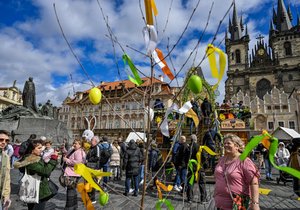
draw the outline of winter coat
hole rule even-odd
[[[18,168],[22,171],[25,171],[25,167],[26,169],[28,174],[31,175],[38,174],[36,175],[41,176],[41,179],[39,193],[39,200],[44,200],[48,198],[48,197],[52,195],[51,191],[49,187],[49,183],[48,178],[50,177],[51,173],[55,168],[57,164],[57,160],[50,159],[49,163],[45,163],[40,156],[35,156],[37,155],[29,154],[31,155],[27,155],[20,161],[16,161],[14,164],[14,168]]]
[[[212,107],[210,103],[207,99],[204,99],[203,103],[201,105],[201,109],[203,116],[208,117],[210,116],[208,115],[210,115],[212,111]]]
[[[288,150],[289,149],[286,149],[284,144],[282,142],[281,144],[283,145],[282,149],[280,148],[278,148],[276,153],[275,155],[276,161],[277,159],[277,164],[280,166],[286,166],[290,156],[290,154]]]
[[[159,164],[158,162],[160,157],[159,156],[161,155],[159,150],[156,148],[151,148],[149,152],[149,166],[148,164],[149,170],[153,171],[151,172],[155,171],[156,172],[158,170],[162,163],[161,164],[161,160]]]
[[[111,145],[113,153],[112,154],[110,160],[110,166],[120,166],[120,150],[121,150],[120,146]]]
[[[4,152],[2,152],[1,166],[0,173],[0,182],[1,198],[2,200],[10,198],[11,189],[10,184],[10,159],[8,155]]]
[[[190,146],[190,151],[191,159],[197,160],[197,159],[196,155],[199,149],[199,145],[197,143],[193,142],[192,142]]]
[[[139,171],[140,163],[142,160],[142,155],[140,149],[136,144],[135,142],[130,142],[126,152],[125,155],[124,161],[126,172],[126,176],[135,176],[139,175]]]
[[[86,163],[87,161],[86,165],[91,168],[96,169],[100,169],[100,151],[101,153],[100,148],[98,144],[94,146],[91,146],[86,156]]]
[[[66,176],[80,177],[80,175],[74,172],[74,165],[78,163],[85,163],[86,157],[86,155],[83,149],[81,148],[79,148],[69,156],[65,163],[67,165],[66,169],[65,167],[64,176]],[[70,150],[69,152],[71,152]]]
[[[187,143],[180,143],[180,145],[176,154],[176,159],[175,166],[177,169],[186,168],[187,168],[187,166],[190,156],[189,147]]]

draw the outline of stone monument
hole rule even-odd
[[[70,139],[72,135],[67,129],[66,124],[53,117],[58,116],[54,114],[55,109],[49,100],[42,106],[41,110],[38,110],[36,104],[36,97],[35,86],[33,82],[33,78],[31,76],[28,81],[25,82],[24,88],[22,96],[23,102],[23,106],[19,105],[12,105],[8,107],[0,112],[0,128],[10,131],[12,135],[13,141],[15,137],[21,140],[27,140],[31,134],[35,134],[39,137],[40,136],[44,136],[52,140],[54,144],[61,144],[64,138]]]

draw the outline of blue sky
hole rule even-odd
[[[60,22],[69,42],[95,84],[99,84],[102,81],[113,81],[127,78],[122,59],[123,52],[116,43],[114,49],[108,36],[108,32],[96,0],[0,0],[1,11],[0,16],[0,87],[11,86],[14,80],[17,80],[17,85],[22,91],[25,80],[32,76],[35,82],[38,102],[45,102],[49,99],[56,105],[60,105],[68,94],[73,94],[73,86],[76,91],[87,90],[91,83],[82,71],[63,38],[56,20],[53,5],[55,3]],[[182,68],[204,28],[207,21],[208,11],[213,1],[201,1],[196,9],[197,0],[166,0],[162,1],[156,0],[157,7],[159,12],[155,22],[159,41],[158,47],[167,55],[167,46],[171,47],[177,42],[178,38],[183,31],[195,7],[195,13],[182,39],[174,49],[171,54],[172,61],[176,70],[183,69],[178,77],[178,81],[181,85],[187,69],[199,63],[205,51],[206,46],[211,40],[221,19],[232,1],[226,0],[215,0],[207,31],[197,50],[197,55],[193,54],[187,64]],[[146,52],[142,32],[144,23],[138,0],[99,0],[106,17],[108,17],[109,25],[120,44],[143,74],[150,75],[149,59],[142,54]],[[254,46],[258,34],[263,34],[268,42],[269,23],[273,5],[277,8],[277,0],[236,0],[238,16],[243,15],[243,20],[247,25],[251,40],[250,49]],[[207,61],[206,59],[201,65],[206,79],[211,84],[217,82],[211,76]],[[297,10],[300,0],[289,0],[294,19],[292,24],[296,24]],[[228,24],[228,15],[222,25],[215,44],[224,39],[224,32]],[[219,87],[220,94],[219,101],[223,100],[225,75]],[[161,75],[161,70],[155,67],[155,76]],[[174,70],[169,59],[167,59],[169,66]],[[143,10],[145,1],[141,0]],[[170,85],[177,85],[174,80]],[[169,82],[168,78],[164,77],[165,81]],[[118,61],[119,69],[115,66]],[[224,41],[221,46],[224,50]],[[71,73],[73,80],[69,79]],[[140,53],[131,49],[137,49]],[[232,16],[232,9],[229,15]]]

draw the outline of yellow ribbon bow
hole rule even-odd
[[[158,180],[157,179],[155,183],[157,188],[158,194],[158,196],[160,200],[162,199],[162,195],[161,188],[165,191],[168,192],[172,190],[173,188],[173,186],[171,185],[166,186],[166,185],[162,183]]]
[[[200,146],[198,152],[196,154],[197,162],[198,162],[197,166],[197,170],[195,175],[196,179],[197,182],[198,180],[198,175],[199,175],[198,173],[201,168],[202,163],[201,160],[202,162],[201,157],[202,151],[204,150],[209,154],[214,156],[218,154],[216,153],[209,148],[210,147],[204,146]]]
[[[212,75],[212,77],[217,78],[218,80],[218,82],[213,86],[213,90],[216,90],[223,76],[225,71],[226,61],[226,57],[224,52],[218,48],[213,46],[212,44],[208,44],[206,52],[206,54],[208,57],[209,62]],[[219,54],[219,69],[217,68],[215,52]]]

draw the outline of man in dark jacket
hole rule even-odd
[[[131,180],[133,180],[134,184],[134,192],[133,196],[138,196],[139,178],[139,170],[140,164],[142,160],[142,155],[140,149],[137,145],[134,140],[130,140],[127,150],[125,154],[124,163],[126,170],[125,190],[125,191],[124,195],[127,196],[129,192]]]
[[[188,144],[186,142],[186,138],[185,136],[181,136],[180,139],[180,145],[176,154],[175,166],[176,168],[179,172],[182,188],[184,189],[184,186],[186,186],[186,182],[187,170],[188,162],[190,157],[189,148]],[[177,192],[178,190],[174,187]]]
[[[87,161],[86,165],[90,168],[96,169],[96,170],[100,169],[100,149],[98,145],[100,141],[98,136],[94,136],[91,140],[91,146],[86,156],[86,161]],[[90,198],[93,204],[96,203],[95,194],[95,190],[94,187],[90,193],[88,193]]]
[[[124,159],[127,148],[126,144],[123,141],[121,137],[117,139],[119,140],[118,141],[120,148],[120,179],[121,179],[123,175],[123,171],[125,170],[124,163]]]
[[[205,125],[209,125],[210,121],[209,117],[210,117],[211,112],[212,114],[212,108],[211,104],[208,100],[206,97],[201,105],[201,109],[204,119],[204,123]]]

